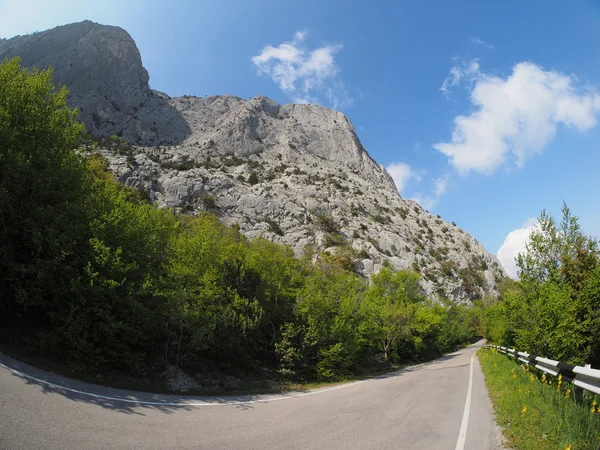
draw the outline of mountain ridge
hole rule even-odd
[[[425,211],[418,203],[402,198],[388,172],[371,157],[362,144],[349,118],[342,113],[316,105],[278,104],[264,95],[245,100],[232,95],[204,97],[172,97],[150,89],[148,75],[134,41],[124,30],[87,21],[0,42],[0,59],[20,55],[23,66],[53,67],[56,83],[70,88],[69,105],[80,108],[80,116],[91,134],[101,136],[121,136],[101,140],[101,145],[93,150],[103,152],[119,182],[146,190],[149,200],[161,207],[169,207],[193,214],[206,210],[218,214],[225,223],[235,224],[249,237],[261,236],[291,246],[299,257],[311,247],[315,260],[326,252],[346,262],[359,273],[368,276],[385,266],[418,271],[422,276],[422,286],[426,294],[434,298],[448,297],[459,302],[497,293],[496,283],[506,275],[495,257],[491,255],[472,237],[454,225]]]

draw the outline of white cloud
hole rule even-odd
[[[483,46],[491,50],[495,49],[494,48],[494,46],[490,44],[487,43],[481,39],[477,37],[472,37],[471,39],[472,43],[478,44]]]
[[[437,202],[437,199],[432,196],[424,195],[420,193],[417,193],[410,197],[410,200],[413,200],[420,204],[425,210],[429,211],[433,209]]]
[[[445,174],[437,179],[435,183],[435,194],[438,199],[443,195],[446,193],[448,187],[449,181],[449,174]]]
[[[507,235],[501,247],[498,249],[497,256],[501,264],[506,271],[513,279],[517,279],[518,275],[518,271],[515,259],[519,253],[523,253],[525,251],[525,247],[531,233],[537,225],[537,218],[530,218],[524,223],[522,227],[512,231]]]
[[[395,162],[387,166],[386,169],[392,178],[399,192],[403,191],[408,181],[414,178],[420,181],[420,175],[413,170],[408,164],[401,162]]]
[[[307,31],[305,30],[298,30],[294,35],[294,37],[297,41],[301,41],[305,39],[307,35]]]
[[[437,144],[433,147],[450,158],[450,164],[463,173],[473,171],[490,174],[510,157],[520,169],[530,157],[538,153],[552,140],[559,124],[583,131],[596,125],[598,112],[600,108],[600,96],[595,92],[583,89],[574,76],[544,70],[535,64],[526,62],[515,65],[512,74],[505,78],[487,75],[479,71],[479,66],[475,61],[467,65],[453,67],[441,88],[445,93],[450,87],[458,85],[466,76],[472,81],[470,99],[476,110],[470,114],[455,117],[451,142]]]
[[[469,62],[461,62],[460,65],[456,65],[452,67],[448,75],[439,89],[447,96],[451,93],[450,88],[459,85],[463,79],[474,79],[479,73],[480,66],[476,59]]]
[[[321,103],[321,97],[325,97],[334,108],[349,106],[353,101],[339,75],[339,69],[335,61],[335,54],[342,49],[342,45],[331,45],[309,50],[306,45],[307,31],[297,31],[291,41],[285,42],[276,47],[267,44],[258,55],[251,58],[259,74],[270,77],[273,81],[297,103]]]
[[[411,197],[411,199],[417,201],[424,209],[428,210],[432,210],[440,199],[447,191],[450,181],[450,176],[448,173],[441,176],[435,180],[434,185],[434,195],[424,195],[420,193],[417,193]]]

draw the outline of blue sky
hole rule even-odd
[[[231,94],[246,98],[264,94],[279,102],[310,101],[341,110],[349,116],[369,153],[392,173],[403,197],[417,199],[428,209],[467,230],[493,253],[499,253],[506,268],[522,245],[533,220],[543,208],[558,216],[563,199],[568,203],[587,233],[600,236],[599,179],[600,155],[600,2],[588,0],[575,2],[521,1],[384,2],[312,1],[297,2],[220,0],[158,2],[142,0],[90,2],[82,1],[0,0],[0,37],[10,37],[85,19],[123,27],[136,39],[152,87],[173,96]]]

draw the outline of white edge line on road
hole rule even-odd
[[[370,379],[357,381],[336,386],[298,394],[290,395],[285,395],[268,398],[261,398],[245,401],[237,400],[214,402],[204,401],[196,402],[190,401],[168,402],[148,401],[101,395],[83,391],[56,384],[36,377],[19,371],[0,362],[0,366],[20,376],[33,380],[51,387],[86,396],[102,399],[140,405],[181,407],[192,406],[221,406],[242,405],[271,402],[280,400],[304,397],[341,389],[363,383],[369,381],[377,380],[378,377]],[[466,416],[468,419],[468,409],[470,405],[473,357],[471,359],[471,370],[467,398],[467,402],[465,408]],[[463,422],[461,426],[461,434],[459,434],[459,441],[464,428],[464,432],[466,436],[466,420],[463,414]],[[387,375],[398,375],[403,372],[403,369]],[[463,449],[457,443],[456,450]],[[417,364],[412,368],[421,366],[423,364]]]
[[[90,397],[140,405],[184,407],[187,406],[221,406],[242,405],[271,402],[279,400],[303,397],[331,391],[359,384],[370,380],[363,380],[309,392],[270,398],[242,401],[202,402],[190,402],[186,401],[174,402],[168,402],[148,401],[108,396],[82,391],[53,383],[24,373],[0,363],[0,366],[20,376],[33,380],[51,387]]]
[[[472,392],[473,368],[475,353],[473,353],[470,362],[470,369],[469,380],[466,399],[463,414],[461,425],[458,438],[456,445],[455,450],[464,450],[465,443],[469,416]]]

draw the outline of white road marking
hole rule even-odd
[[[109,396],[82,391],[53,383],[24,373],[0,363],[0,366],[18,375],[38,382],[54,388],[63,390],[78,394],[101,399],[116,401],[141,405],[182,407],[189,406],[221,406],[242,405],[271,402],[279,400],[303,397],[331,391],[344,388],[363,383],[371,380],[363,380],[314,391],[270,398],[241,401],[230,400],[228,401],[212,402],[208,401],[194,402],[189,401],[169,402],[147,401]]]
[[[402,373],[404,369],[379,377],[375,377],[371,379],[357,381],[323,389],[290,395],[284,395],[268,398],[260,398],[246,401],[238,400],[229,400],[216,402],[212,402],[208,400],[195,402],[191,401],[164,402],[156,401],[148,401],[119,397],[109,396],[87,392],[56,384],[19,371],[4,364],[0,363],[0,366],[18,375],[38,382],[54,388],[63,390],[77,394],[102,399],[140,405],[157,406],[183,407],[196,406],[221,406],[242,405],[271,402],[280,400],[304,397],[336,390],[352,386],[366,382],[398,375]],[[472,358],[471,361],[471,373],[467,398],[468,402],[466,407],[470,406],[470,402],[472,375]],[[465,418],[463,415],[463,426],[461,426],[461,433],[464,425],[466,435],[466,427]],[[427,364],[427,362],[410,367],[413,369]],[[456,450],[464,448],[458,446],[458,442]]]
[[[473,368],[473,361],[475,356],[474,352],[470,361],[470,371],[468,387],[464,410],[460,429],[458,439],[456,445],[455,450],[464,450],[465,443],[469,416],[472,392]]]

